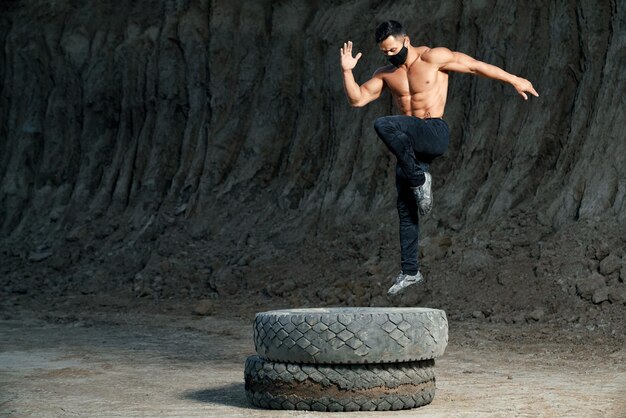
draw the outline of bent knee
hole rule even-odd
[[[374,127],[375,131],[379,134],[387,132],[391,127],[391,125],[390,116],[384,116],[376,119],[374,123]]]

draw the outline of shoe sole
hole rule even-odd
[[[394,293],[390,293],[388,290],[387,295],[389,296],[395,296],[403,292],[409,287],[416,286],[418,286],[424,284],[426,280],[424,277],[422,280],[416,282],[403,287]]]
[[[432,189],[432,176],[428,175],[429,178],[430,176],[430,194],[429,192],[430,197],[429,201],[426,205],[422,205],[423,200],[417,202],[418,206],[418,211],[420,215],[426,215],[431,212],[433,206]],[[429,173],[424,173],[427,174]]]
[[[418,211],[420,215],[426,215],[431,212],[433,206],[432,202],[432,198],[431,201],[429,205],[424,207],[418,205]]]

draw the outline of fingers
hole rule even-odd
[[[530,93],[536,97],[539,97],[538,93],[536,91],[533,86],[531,82],[527,80],[525,80],[527,84],[527,87],[522,90],[525,92],[526,92]]]
[[[361,58],[362,54],[362,53],[359,52],[356,56],[355,58],[357,61]]]
[[[352,49],[353,45],[351,41],[347,41],[349,42],[343,44],[343,48],[340,48],[340,55],[342,56],[347,54],[352,55]]]
[[[525,79],[521,79],[521,83],[518,83],[515,87],[517,91],[524,99],[524,100],[528,100],[528,96],[526,93],[532,94],[533,96],[538,97],[540,96],[534,88],[531,82]]]
[[[530,87],[522,90],[521,89],[520,94],[525,98],[523,99],[528,100],[528,95],[525,93],[527,92],[531,94],[536,97],[539,97],[538,93],[535,90],[532,86],[531,84]]]

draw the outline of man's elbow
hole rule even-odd
[[[359,108],[365,106],[366,103],[360,100],[349,100],[349,105],[354,108]]]

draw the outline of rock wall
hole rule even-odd
[[[343,97],[336,53],[341,42],[350,38],[365,55],[356,70],[361,83],[383,62],[371,38],[376,22],[395,16],[406,24],[414,44],[445,45],[531,79],[542,96],[537,100],[521,101],[511,87],[466,75],[453,75],[446,117],[452,128],[452,144],[447,158],[435,166],[439,218],[463,223],[498,217],[520,204],[536,204],[546,221],[557,226],[582,217],[610,214],[625,221],[626,163],[624,72],[626,39],[624,2],[534,3],[514,6],[498,1],[397,3],[393,2],[311,2],[181,1],[85,4],[68,1],[16,2],[2,17],[1,165],[2,231],[7,234],[49,216],[71,216],[80,208],[100,213],[112,210],[137,210],[145,216],[165,204],[189,204],[189,214],[208,211],[215,197],[241,188],[242,192],[273,190],[268,203],[308,209],[344,208],[355,213],[363,206],[383,207],[390,198],[389,158],[371,129],[374,117],[391,111],[389,97],[363,110],[349,109]]]
[[[424,235],[467,233],[522,212],[536,214],[527,229],[543,236],[574,227],[583,220],[609,222],[622,227],[626,222],[626,71],[626,6],[623,1],[521,2],[478,0],[464,2],[171,0],[105,1],[4,1],[0,21],[0,228],[7,249],[3,256],[20,260],[45,258],[57,248],[76,242],[83,248],[125,255],[141,238],[154,250],[171,229],[179,226],[191,236],[213,245],[207,256],[220,260],[219,265],[241,264],[246,245],[255,245],[255,257],[268,256],[310,238],[367,220],[387,232],[366,245],[378,248],[377,241],[395,242],[394,162],[372,129],[375,117],[394,112],[389,94],[362,109],[349,108],[343,95],[337,49],[348,39],[364,54],[354,73],[361,83],[384,61],[372,38],[377,22],[393,17],[405,23],[414,45],[448,46],[532,80],[541,97],[524,102],[510,86],[464,74],[452,74],[446,116],[452,132],[450,151],[433,165],[436,210],[423,226]],[[66,267],[81,258],[69,250],[57,264]],[[128,270],[133,274],[149,263],[148,251]]]

